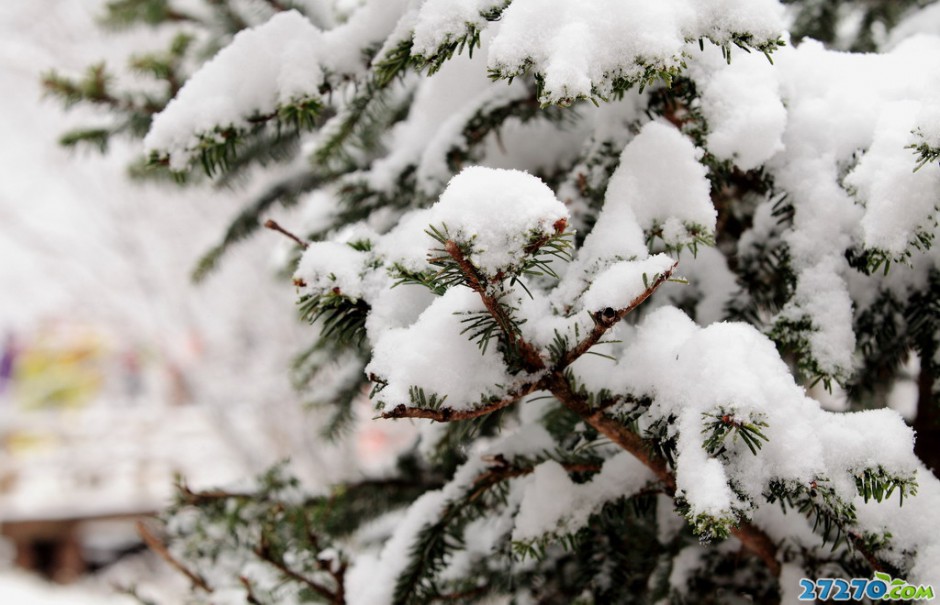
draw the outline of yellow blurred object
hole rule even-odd
[[[55,436],[51,434],[47,434],[22,431],[24,432],[15,432],[7,436],[5,440],[5,448],[9,453],[14,455],[42,449],[50,449],[55,446],[57,440]]]
[[[33,342],[27,345],[19,354],[13,375],[13,398],[25,409],[74,408],[83,406],[99,393],[104,383],[101,367],[105,349],[100,338],[91,330],[73,328],[68,330],[54,329],[43,333]]]

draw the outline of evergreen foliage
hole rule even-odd
[[[940,128],[920,114],[903,123],[889,109],[864,111],[865,145],[818,153],[830,165],[818,166],[789,150],[823,143],[817,132],[784,133],[805,94],[828,111],[849,113],[869,100],[833,93],[844,73],[824,73],[822,94],[773,79],[799,71],[800,52],[842,61],[808,41],[793,49],[760,12],[733,1],[730,16],[714,14],[713,4],[674,1],[675,13],[688,17],[654,45],[632,28],[634,15],[601,17],[576,3],[555,3],[569,12],[545,16],[523,0],[481,0],[473,3],[367,1],[350,13],[338,3],[117,0],[108,3],[104,22],[113,27],[150,26],[177,31],[167,51],[129,58],[129,69],[163,85],[164,95],[119,87],[103,64],[81,75],[44,77],[45,89],[67,105],[96,105],[113,121],[62,136],[64,145],[107,149],[112,136],[142,137],[162,121],[164,147],[151,144],[146,171],[136,164],[135,174],[173,176],[187,187],[248,183],[256,190],[193,275],[202,280],[222,260],[225,251],[257,230],[276,206],[302,208],[289,260],[309,345],[292,368],[297,386],[324,416],[324,435],[354,440],[368,398],[380,417],[372,422],[415,422],[416,442],[402,451],[388,452],[390,470],[311,497],[281,466],[257,479],[249,492],[193,492],[180,483],[177,501],[162,518],[165,542],[196,585],[194,602],[211,602],[210,592],[232,591],[248,603],[509,602],[576,603],[727,602],[731,598],[775,603],[800,588],[785,583],[795,577],[871,577],[876,572],[920,575],[907,580],[940,581],[940,544],[910,527],[940,499],[940,484],[921,460],[940,468],[935,445],[919,439],[912,453],[911,428],[884,406],[912,360],[920,361],[918,422],[938,417],[939,285],[934,239]],[[281,71],[267,112],[251,99],[238,106],[239,118],[210,124],[201,108],[187,106],[179,91],[211,81],[198,66],[219,48],[247,48],[249,38],[233,35],[253,27],[256,40],[297,18],[324,56],[284,58],[267,67]],[[928,2],[790,0],[791,42],[808,38],[853,51],[879,51],[888,31]],[[911,222],[889,232],[879,190],[898,192],[891,200]],[[902,141],[904,168],[878,163],[884,140]],[[822,411],[801,389],[845,398],[844,411]],[[171,98],[192,123],[177,133],[166,111]],[[507,41],[528,18],[539,34]],[[670,22],[632,8],[651,30]],[[471,165],[523,169],[530,175],[467,167]],[[920,109],[936,97],[907,93]],[[745,129],[726,110],[746,112]],[[783,15],[775,0],[759,4]],[[239,65],[223,74],[237,83]]]

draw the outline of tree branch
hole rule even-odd
[[[676,262],[668,269],[656,277],[641,294],[632,300],[627,306],[617,310],[609,308],[590,314],[595,323],[592,331],[572,349],[568,351],[555,365],[554,370],[560,370],[570,365],[596,344],[608,330],[648,299],[661,285],[669,279],[679,263]]]
[[[136,524],[137,531],[146,545],[172,567],[185,576],[191,581],[194,586],[199,588],[208,593],[212,593],[213,589],[208,584],[199,574],[189,569],[172,555],[162,541],[156,537],[142,521],[138,521]]]
[[[507,339],[509,346],[518,350],[528,372],[533,372],[546,368],[544,363],[536,348],[515,332],[511,319],[500,304],[496,297],[488,291],[486,278],[480,274],[476,267],[465,257],[457,243],[449,239],[444,245],[444,249],[458,265],[471,288],[478,293],[487,310],[497,322]]]
[[[573,392],[567,379],[557,370],[551,374],[547,387],[566,407],[580,416],[584,421],[623,449],[629,452],[654,473],[664,485],[666,494],[675,496],[676,486],[675,477],[664,460],[653,455],[643,438],[615,419],[607,415],[603,411],[592,408],[584,398]],[[780,563],[775,559],[776,547],[770,537],[757,527],[747,522],[742,522],[731,531],[739,539],[745,547],[761,559],[776,578],[780,573]]]
[[[389,411],[381,414],[382,419],[419,418],[430,419],[439,422],[449,422],[472,419],[489,414],[509,406],[518,401],[525,396],[543,388],[543,381],[527,383],[502,399],[488,404],[482,407],[468,410],[459,410],[447,407],[435,409],[411,407],[401,404]]]
[[[308,248],[309,244],[294,234],[286,230],[275,221],[271,219],[267,219],[264,224],[265,228],[278,232],[286,236],[292,240],[305,250]]]
[[[329,602],[338,605],[342,605],[346,602],[340,589],[335,593],[322,585],[287,566],[283,561],[273,556],[266,542],[262,537],[262,542],[253,552],[262,560],[268,563],[290,578],[308,587]]]

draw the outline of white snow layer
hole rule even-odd
[[[582,297],[582,303],[585,309],[595,311],[610,307],[616,309],[626,308],[645,291],[657,277],[676,266],[676,261],[664,254],[658,254],[645,260],[635,261],[620,261],[597,275],[592,284]]]
[[[503,13],[500,28],[489,53],[489,66],[506,74],[519,73],[530,67],[544,76],[543,101],[558,102],[576,98],[609,95],[616,78],[641,79],[647,66],[665,69],[679,67],[690,44],[686,41],[706,37],[718,43],[727,42],[734,33],[750,32],[757,43],[776,39],[783,29],[783,7],[775,0],[662,0],[655,2],[640,0],[599,0],[588,3],[574,3],[563,0],[514,0]]]
[[[239,32],[228,45],[190,77],[174,99],[155,117],[144,143],[147,150],[169,156],[171,169],[182,170],[189,164],[201,139],[217,137],[220,129],[249,127],[251,118],[272,115],[282,104],[321,99],[319,89],[327,76],[334,78],[363,72],[368,65],[362,59],[364,49],[384,41],[404,11],[407,0],[370,0],[342,25],[324,32],[295,10],[281,11],[264,24]]]
[[[657,228],[661,230],[663,239],[667,244],[678,245],[690,241],[688,227],[700,227],[708,234],[713,233],[717,214],[710,198],[710,187],[707,177],[707,170],[699,161],[703,151],[696,148],[690,140],[671,125],[660,122],[649,122],[624,149],[617,169],[611,178],[605,197],[608,204],[629,204],[640,227],[645,231]],[[598,242],[600,248],[607,247]]]
[[[412,211],[404,216],[396,227],[380,239],[376,250],[389,261],[415,271],[430,268],[426,260],[430,251],[442,246],[425,232],[431,227],[446,230],[446,235],[458,244],[470,246],[469,260],[486,275],[493,276],[499,272],[515,268],[526,254],[524,249],[532,240],[553,235],[567,225],[568,211],[556,198],[554,192],[538,178],[521,171],[497,169],[474,166],[465,169],[452,178],[437,203],[429,209]]]
[[[940,486],[913,455],[913,432],[895,411],[887,409],[850,413],[827,413],[795,383],[786,364],[782,361],[773,343],[751,326],[738,323],[717,323],[702,329],[676,308],[666,307],[652,312],[630,335],[613,368],[609,361],[579,360],[574,366],[581,380],[592,390],[602,389],[655,397],[649,422],[656,418],[676,416],[678,433],[676,476],[678,490],[688,499],[693,515],[704,514],[724,519],[742,513],[762,523],[765,515],[756,515],[754,503],[764,503],[763,495],[770,480],[792,481],[804,485],[822,479],[839,496],[857,506],[862,527],[883,528],[892,534],[898,557],[903,550],[919,551],[916,569],[928,570],[930,538],[923,533],[923,520],[940,516]],[[903,515],[897,515],[897,495],[887,502],[865,504],[857,493],[855,475],[880,466],[893,475],[917,477],[921,486],[917,496],[905,498]],[[709,455],[703,447],[709,421],[726,414],[743,422],[764,422],[769,425],[761,430],[769,439],[755,455],[740,440],[729,436],[723,444],[729,449],[723,460]],[[739,499],[729,487],[731,481],[750,501]],[[791,521],[780,536],[793,532]]]
[[[318,88],[322,79],[322,70],[318,61],[322,43],[322,32],[298,12],[292,10],[280,13],[261,26],[240,31],[230,43],[188,80],[176,96],[163,111],[156,115],[144,143],[147,150],[169,154],[172,168],[182,170],[187,166],[202,135],[212,137],[216,129],[230,127],[243,128],[249,125],[248,118],[274,113],[280,104],[319,97]]]
[[[436,226],[444,225],[456,242],[472,244],[472,251],[469,260],[487,275],[493,275],[514,265],[525,255],[524,248],[534,239],[552,235],[564,229],[568,216],[568,211],[551,189],[537,178],[520,171],[471,167],[465,169],[452,179],[431,212]]]
[[[513,379],[507,372],[500,353],[491,345],[484,354],[462,331],[466,326],[460,322],[470,314],[486,311],[479,296],[468,288],[458,287],[449,290],[430,305],[411,326],[391,329],[379,334],[374,345],[372,360],[365,370],[386,380],[389,384],[374,396],[377,402],[393,406],[409,402],[411,387],[423,389],[427,398],[435,394],[447,398],[446,406],[455,409],[471,409],[482,400],[503,394],[502,388],[510,386]]]
[[[852,302],[845,280],[850,271],[844,253],[855,245],[880,251],[892,259],[903,258],[925,225],[930,225],[940,193],[940,172],[932,164],[915,173],[916,158],[908,146],[921,141],[913,131],[919,129],[925,137],[940,132],[929,108],[936,106],[940,80],[940,38],[914,37],[883,56],[834,52],[812,41],[774,53],[775,66],[758,57],[736,55],[728,66],[714,49],[692,56],[689,73],[703,88],[701,109],[708,124],[707,144],[711,152],[746,169],[764,164],[795,210],[794,224],[784,235],[798,279],[795,297],[779,317],[795,321],[809,318],[815,330],[810,337],[811,352],[822,371],[843,377],[853,370]]]
[[[601,471],[584,484],[575,484],[568,476],[568,472],[556,461],[546,461],[535,468],[532,481],[526,485],[512,535],[513,541],[525,541],[536,540],[548,534],[564,535],[574,533],[586,525],[590,516],[598,511],[609,501],[633,495],[655,480],[653,473],[628,452],[622,452],[605,461]]]

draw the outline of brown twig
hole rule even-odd
[[[570,365],[600,341],[603,335],[617,323],[643,303],[664,283],[669,279],[679,263],[674,263],[671,267],[656,277],[639,296],[635,298],[625,307],[618,309],[609,308],[592,313],[591,317],[594,321],[594,326],[591,332],[559,360],[553,369],[562,369]]]
[[[518,401],[527,395],[544,388],[542,380],[525,384],[515,391],[504,398],[481,407],[468,410],[459,410],[447,407],[432,409],[412,407],[400,404],[391,410],[380,414],[383,419],[420,418],[429,419],[439,422],[448,422],[471,419],[486,415],[507,407]]]
[[[277,11],[282,12],[288,10],[289,7],[284,4],[278,0],[265,0],[271,7]]]
[[[299,237],[285,229],[272,219],[267,219],[263,226],[268,229],[281,233],[291,239],[301,247],[306,250],[308,248],[309,244],[301,239]]]
[[[407,407],[403,404],[383,414],[383,418],[428,418],[441,422],[464,420],[486,415],[512,404],[526,394],[542,389],[548,390],[565,406],[580,416],[584,421],[623,449],[629,452],[654,473],[663,486],[666,494],[675,496],[677,480],[665,461],[651,452],[646,441],[639,435],[605,413],[606,405],[602,408],[592,407],[586,399],[573,391],[563,371],[598,343],[606,332],[645,301],[670,278],[677,266],[675,262],[671,267],[656,277],[641,294],[620,310],[609,308],[592,313],[594,324],[592,331],[563,356],[550,370],[548,374],[537,382],[527,384],[519,393],[475,410],[461,411],[446,408],[434,410]],[[450,240],[445,243],[445,250],[458,265],[471,288],[479,294],[486,308],[505,333],[509,344],[517,347],[530,371],[544,369],[545,365],[537,350],[516,334],[508,317],[494,296],[487,291],[486,280],[466,258],[456,243]],[[731,531],[746,548],[760,558],[774,576],[779,576],[780,564],[776,559],[776,547],[770,537],[760,529],[747,522],[743,522]],[[483,493],[496,482],[527,473],[525,469],[516,469],[506,464],[505,468],[492,469],[477,479],[480,484],[471,496],[471,501]]]
[[[142,521],[137,521],[136,526],[138,533],[146,545],[172,567],[185,576],[192,582],[193,586],[197,587],[211,594],[213,590],[208,584],[199,574],[191,570],[173,556],[161,540],[156,537]]]
[[[253,588],[248,578],[244,576],[239,576],[239,581],[244,587],[246,591],[246,600],[249,605],[261,605],[263,604],[259,601],[254,593]]]
[[[777,548],[772,539],[762,530],[749,522],[744,521],[740,523],[732,529],[732,534],[749,550],[764,562],[768,569],[774,577],[779,577],[781,570],[781,566],[776,557]]]
[[[605,414],[604,411],[591,408],[585,400],[573,392],[565,379],[556,372],[550,388],[552,392],[564,405],[577,414],[587,423],[625,450],[629,452],[654,473],[663,484],[668,495],[674,496],[676,489],[675,477],[664,460],[653,455],[643,438],[615,419]],[[776,559],[776,547],[768,535],[750,523],[742,522],[731,531],[745,547],[761,559],[775,577],[780,575],[780,564]]]
[[[182,502],[186,504],[195,506],[223,500],[234,499],[249,500],[254,498],[255,494],[243,492],[230,492],[222,490],[216,490],[194,491],[185,484],[179,484],[178,489]]]
[[[452,240],[448,240],[444,245],[444,249],[458,265],[468,284],[479,295],[487,310],[496,321],[505,335],[509,346],[518,350],[523,360],[525,369],[529,372],[535,372],[545,368],[545,364],[535,347],[518,335],[513,327],[512,321],[495,296],[487,290],[487,279],[480,274],[476,267],[465,257],[458,244]]]
[[[287,566],[285,563],[272,555],[268,546],[263,539],[262,542],[254,551],[257,556],[280,571],[288,577],[307,586],[312,590],[328,601],[337,605],[342,605],[345,600],[339,600],[342,595],[338,592],[331,591],[324,586]]]

